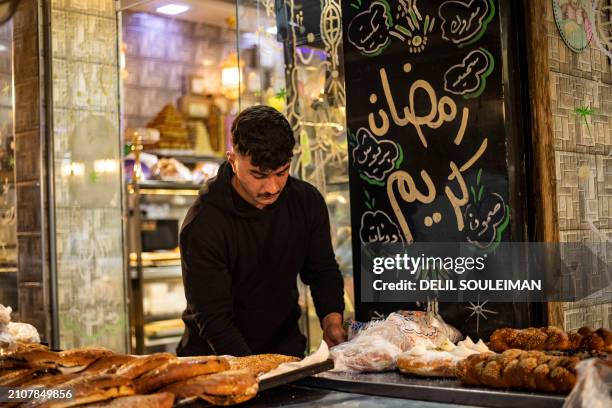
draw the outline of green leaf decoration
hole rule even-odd
[[[484,190],[484,186],[480,186],[479,192],[478,193],[477,202],[479,202],[482,198],[482,197]]]
[[[365,206],[370,210],[372,210],[372,208],[369,203],[370,202],[365,202]]]
[[[285,99],[287,96],[287,91],[285,88],[281,88],[276,92],[275,97],[278,99]]]
[[[472,194],[474,201],[475,202],[477,202],[477,197],[473,186],[470,186],[470,190]]]
[[[404,159],[404,155],[403,150],[400,144],[398,143],[396,143],[396,145],[398,149],[399,155],[398,154],[398,159],[396,159],[395,165],[395,169],[399,169],[399,168],[402,163]]]
[[[480,183],[482,172],[482,168],[480,168],[477,174],[477,181],[476,179],[477,185],[480,185]]]
[[[372,198],[372,206],[374,209],[375,205],[375,198],[376,197]]]

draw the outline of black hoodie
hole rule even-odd
[[[178,355],[228,354],[237,356],[265,353],[275,353],[303,356],[306,342],[297,325],[300,314],[298,303],[297,274],[310,287],[317,314],[321,318],[332,312],[343,312],[343,281],[335,259],[331,243],[329,218],[325,201],[315,187],[303,181],[290,177],[276,202],[259,210],[241,198],[231,185],[232,169],[227,162],[220,167],[218,175],[204,186],[198,198],[187,214],[180,235],[183,279],[188,306],[183,314],[186,329],[177,350]]]

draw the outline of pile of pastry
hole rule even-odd
[[[36,407],[59,408],[78,406],[96,407],[103,406],[122,408],[138,407],[163,408],[191,400],[200,399],[216,405],[231,405],[251,399],[257,394],[259,385],[258,376],[286,362],[295,361],[294,357],[279,355],[258,355],[246,357],[223,357],[215,356],[177,357],[168,353],[160,353],[144,356],[134,356],[115,353],[105,348],[82,348],[55,352],[42,345],[19,343],[13,351],[0,356],[0,387],[18,387],[22,389],[71,390],[72,399],[39,399],[13,405],[30,408]]]
[[[469,338],[454,345],[450,344],[433,347],[422,344],[398,356],[396,360],[397,367],[402,373],[422,376],[457,377],[464,385],[476,385],[506,389],[526,389],[536,391],[563,393],[569,393],[577,382],[576,366],[584,359],[594,357],[610,361],[612,354],[612,331],[604,329],[595,330],[585,327],[575,332],[569,333],[555,327],[517,329],[505,328],[496,330],[491,336],[488,350],[481,341],[475,345]]]
[[[334,371],[349,372],[379,372],[397,369],[403,374],[412,376],[458,378],[464,385],[478,385],[496,388],[523,389],[546,392],[567,393],[573,388],[577,380],[576,367],[581,360],[594,357],[610,362],[612,358],[612,331],[604,329],[593,330],[585,326],[576,332],[568,333],[555,327],[519,329],[504,328],[496,330],[491,336],[488,345],[481,340],[475,343],[469,337],[461,341],[461,334],[454,328],[446,324],[436,312],[400,311],[389,315],[386,319],[367,324],[351,332],[351,340],[330,349],[335,364]]]

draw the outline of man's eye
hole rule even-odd
[[[277,172],[277,176],[281,177],[285,175],[287,172],[286,170],[278,173]]]

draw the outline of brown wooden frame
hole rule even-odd
[[[548,35],[545,17],[547,4],[551,0],[526,0],[525,5],[525,11],[529,88],[532,130],[533,166],[534,205],[536,211],[535,222],[536,240],[540,242],[560,242],[557,206],[554,145],[550,87],[550,76],[548,46]],[[562,302],[548,302],[547,319],[549,325],[563,327],[564,320]]]

